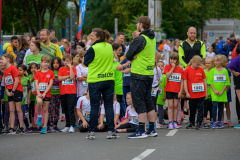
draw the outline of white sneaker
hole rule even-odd
[[[189,122],[187,120],[183,120],[182,123],[183,124],[187,124]]]
[[[68,132],[70,128],[71,127],[65,127],[65,128],[60,131],[62,132]]]
[[[75,131],[74,127],[72,125],[69,130],[69,133],[74,133]]]

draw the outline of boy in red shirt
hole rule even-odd
[[[166,98],[168,101],[168,116],[169,122],[168,129],[173,129],[173,128],[177,129],[179,128],[177,124],[178,107],[178,103],[181,96],[182,92],[183,85],[182,80],[183,69],[179,66],[179,57],[177,53],[175,52],[173,52],[170,56],[170,64],[165,66],[165,68],[163,74],[165,74],[167,78],[167,82],[164,90],[166,93]]]
[[[44,124],[42,130],[39,132],[42,134],[46,134],[47,132],[48,113],[48,109],[51,98],[51,88],[53,84],[53,81],[55,78],[54,72],[48,68],[50,63],[50,59],[47,55],[43,55],[45,56],[42,56],[40,64],[41,66],[39,71],[36,71],[34,79],[35,81],[35,85],[36,91],[35,91],[37,103],[37,125],[40,127],[42,123],[42,114],[41,116],[42,102],[43,104],[44,120]]]
[[[19,75],[18,69],[13,65],[12,64],[14,63],[12,55],[7,53],[8,54],[4,54],[2,58],[2,65],[6,67],[6,68],[4,71],[4,80],[6,88],[6,93],[7,91],[9,105],[10,113],[11,128],[9,130],[9,134],[14,134],[16,133],[14,129],[15,115],[15,105],[18,114],[19,120],[20,128],[17,132],[21,134],[24,134],[23,123],[23,115],[21,107],[22,100],[23,94],[23,88],[21,83],[21,79]]]
[[[201,57],[199,56],[194,56],[191,60],[184,72],[183,74],[184,84],[184,88],[186,93],[186,97],[189,98],[190,116],[190,124],[186,127],[187,129],[194,128],[195,128],[195,119],[196,109],[198,109],[197,122],[196,130],[197,129],[201,129],[201,126],[203,118],[203,114],[204,100],[207,95],[207,91],[206,76],[204,70],[200,67],[199,67],[202,61]]]
[[[75,116],[74,111],[76,103],[76,92],[77,88],[76,84],[75,79],[77,75],[76,68],[72,66],[73,57],[69,54],[67,54],[63,56],[64,67],[62,67],[59,69],[58,78],[60,82],[59,84],[60,90],[61,101],[63,106],[64,106],[66,119],[66,124],[65,128],[60,132],[68,132],[72,133],[75,132],[73,127],[75,123]]]

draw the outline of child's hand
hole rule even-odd
[[[1,103],[4,104],[4,99],[1,99]]]
[[[84,121],[82,124],[83,127],[86,128],[90,125],[86,122],[88,121]]]
[[[166,94],[163,99],[163,101],[166,101]]]
[[[218,91],[214,91],[215,94],[218,95],[219,95],[219,92]]]
[[[47,93],[43,93],[42,96],[42,98],[45,98],[46,94]]]
[[[102,130],[104,127],[103,123],[101,123],[96,127],[100,130]]]
[[[41,94],[36,95],[40,98],[44,98],[42,96],[42,94]]]
[[[219,92],[219,96],[221,96],[222,95],[224,91],[220,91],[222,92]]]
[[[188,93],[186,93],[186,97],[189,98],[191,98],[191,95]]]
[[[119,128],[120,126],[120,124],[116,125],[115,124],[115,129]]]
[[[181,97],[181,93],[179,91],[178,96],[179,100]]]
[[[172,68],[175,68],[176,66],[176,64],[175,63],[171,63]]]
[[[29,98],[27,101],[27,104],[30,104],[31,102]]]
[[[126,65],[127,66],[132,63],[130,62],[132,61],[129,61],[125,63]]]
[[[70,69],[72,67],[70,63],[66,65],[69,67]]]

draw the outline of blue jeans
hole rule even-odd
[[[98,124],[98,117],[99,109],[100,105],[101,95],[102,94],[104,102],[105,111],[106,117],[106,122],[108,126],[108,131],[114,131],[114,126],[115,128],[114,121],[113,102],[114,85],[114,81],[101,81],[103,82],[90,83],[88,84],[90,97],[90,101],[91,109],[90,116],[89,127],[88,131],[91,132],[95,132],[96,129]]]
[[[216,122],[217,110],[218,108],[218,122],[221,122],[221,120],[223,112],[223,102],[221,102],[214,101],[212,102],[213,104],[212,108],[213,106],[212,110],[213,122]]]

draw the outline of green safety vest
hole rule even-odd
[[[137,58],[132,60],[131,69],[131,73],[133,73],[143,75],[154,75],[154,71],[155,57],[156,43],[156,39],[151,39],[148,37],[142,34],[143,35],[140,35],[144,37],[146,41],[146,45],[144,49],[140,52],[137,54]]]
[[[88,72],[87,83],[94,83],[103,81],[114,80],[113,65],[113,51],[112,47],[109,43],[105,42],[99,42],[101,43],[97,43],[94,45],[92,47],[95,53],[95,55],[94,59],[88,66]]]

